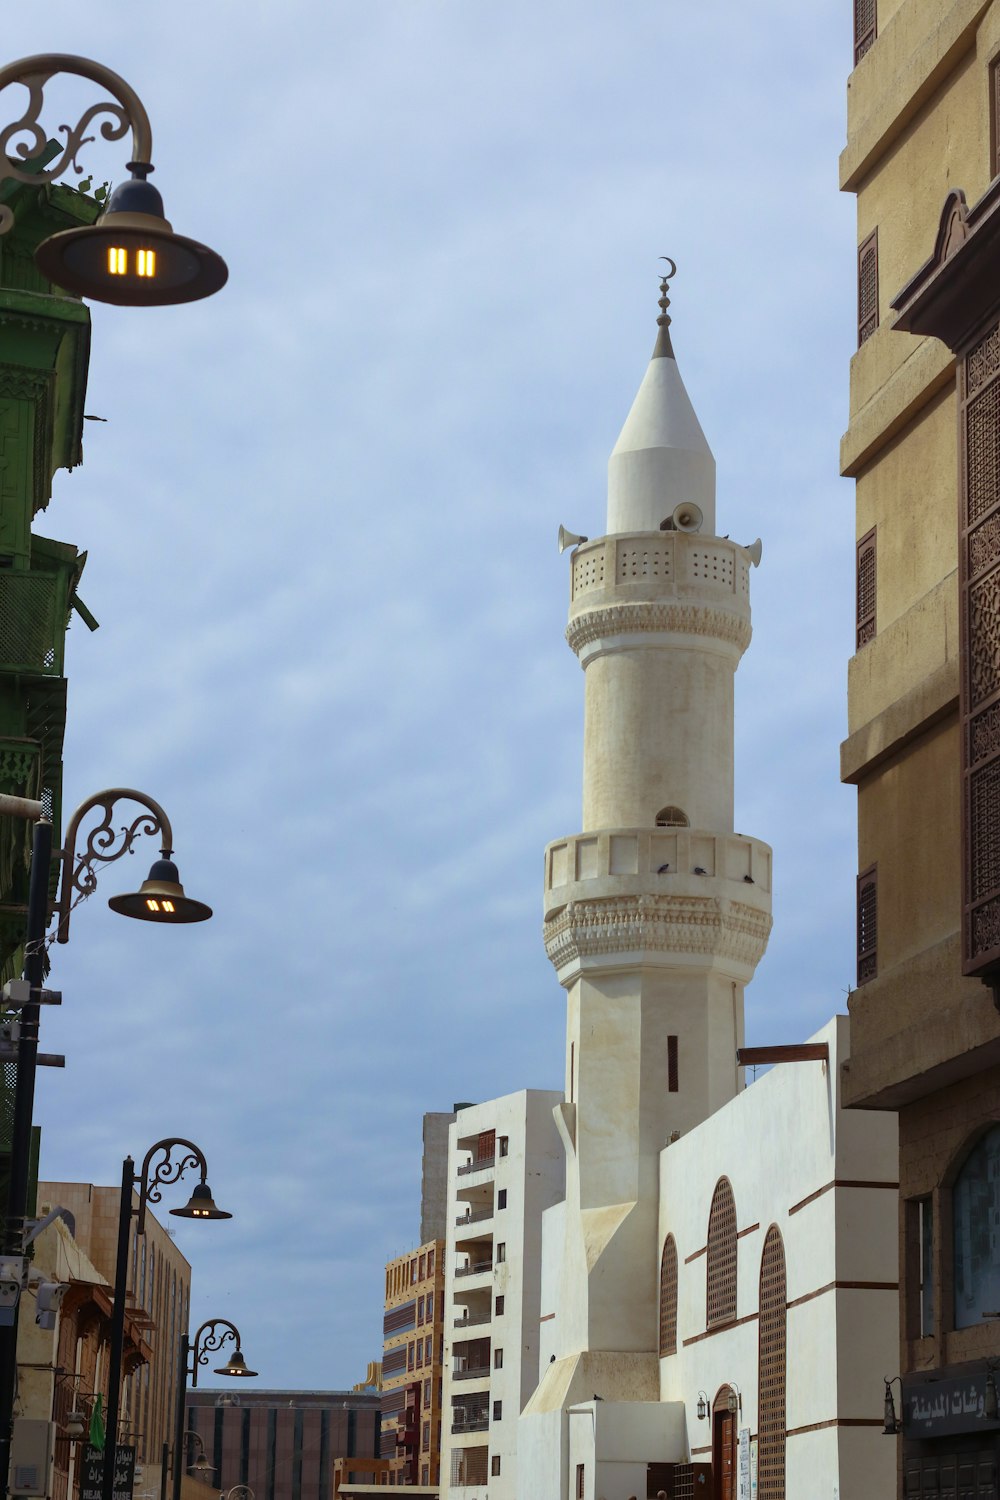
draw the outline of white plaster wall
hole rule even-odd
[[[699,1421],[695,1411],[699,1390],[711,1400],[725,1383],[741,1391],[743,1407],[737,1425],[757,1428],[758,1301],[760,1260],[768,1225],[777,1224],[784,1240],[789,1308],[787,1319],[786,1425],[789,1430],[837,1421],[871,1421],[880,1416],[881,1374],[898,1360],[898,1319],[895,1293],[871,1288],[832,1288],[836,1280],[895,1283],[897,1276],[897,1195],[888,1188],[833,1188],[834,1180],[892,1182],[896,1179],[897,1137],[895,1116],[842,1112],[839,1106],[840,1065],[849,1053],[849,1022],[837,1016],[814,1039],[830,1046],[830,1061],[780,1064],[661,1154],[660,1248],[669,1230],[676,1238],[679,1264],[678,1353],[660,1361],[661,1398],[686,1402],[688,1447],[695,1458],[709,1458],[710,1423]],[[819,1473],[840,1486],[840,1500],[893,1493],[894,1455],[869,1443],[870,1428],[832,1426],[789,1438],[786,1453],[789,1497],[819,1495],[811,1480]],[[737,1318],[751,1320],[705,1337],[706,1241],[709,1210],[716,1182],[724,1174],[733,1185],[739,1231],[738,1260]]]

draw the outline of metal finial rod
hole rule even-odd
[[[667,310],[670,304],[670,300],[667,294],[669,282],[676,274],[677,270],[676,263],[668,256],[661,256],[660,259],[666,262],[669,269],[660,275],[660,297],[657,302],[661,310],[660,317],[656,320],[660,326],[668,326],[671,320]]]

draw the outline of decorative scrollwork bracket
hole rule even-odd
[[[208,1320],[200,1326],[189,1342],[191,1362],[189,1372],[192,1387],[196,1386],[199,1366],[207,1366],[209,1362],[209,1354],[220,1350],[225,1343],[232,1342],[238,1351],[242,1346],[241,1336],[236,1326],[228,1320],[219,1318]]]
[[[113,788],[94,794],[79,806],[70,819],[61,853],[62,873],[59,897],[56,906],[58,942],[68,942],[71,911],[76,902],[93,893],[97,886],[96,864],[114,862],[133,850],[134,842],[140,834],[160,835],[162,855],[168,859],[173,849],[173,836],[170,822],[164,810],[155,800],[143,793],[130,788]],[[112,825],[114,807],[120,799],[135,802],[147,810],[116,832]],[[90,832],[83,850],[77,857],[76,846],[80,823],[87,814],[97,808],[103,809],[103,818]],[[121,844],[115,847],[120,836]]]
[[[139,1175],[133,1174],[133,1181],[139,1190],[136,1233],[141,1236],[144,1232],[147,1203],[160,1203],[162,1196],[162,1188],[178,1182],[189,1168],[195,1167],[200,1169],[201,1183],[207,1179],[207,1163],[204,1155],[196,1144],[183,1138],[167,1138],[156,1143],[146,1152]],[[174,1148],[179,1148],[178,1155],[174,1156]]]
[[[110,116],[99,127],[103,139],[116,142],[132,129],[132,163],[151,169],[152,134],[148,115],[138,95],[122,77],[102,64],[76,55],[49,53],[24,58],[0,69],[0,91],[15,81],[28,89],[28,100],[22,117],[0,130],[0,183],[8,179],[39,185],[50,184],[72,167],[79,176],[83,170],[76,160],[81,146],[96,139],[86,131],[100,115]],[[74,128],[64,124],[58,127],[66,141],[55,160],[28,170],[24,163],[43,154],[49,139],[40,122],[45,86],[54,75],[62,73],[83,77],[107,89],[115,98],[88,107]],[[15,225],[11,207],[0,203],[0,235],[6,234]]]

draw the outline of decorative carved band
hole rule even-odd
[[[574,901],[543,925],[546,952],[557,970],[575,959],[640,950],[724,957],[752,970],[763,955],[772,924],[771,914],[739,902],[727,902],[714,897],[640,896]]]
[[[670,602],[631,602],[588,611],[571,620],[566,629],[566,639],[575,653],[603,638],[628,634],[669,633],[708,638],[736,647],[741,654],[747,649],[751,638],[751,627],[748,615],[701,604]]]

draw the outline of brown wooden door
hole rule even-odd
[[[714,1500],[737,1500],[736,1477],[736,1431],[735,1414],[725,1409],[715,1411],[713,1418],[713,1460]]]

